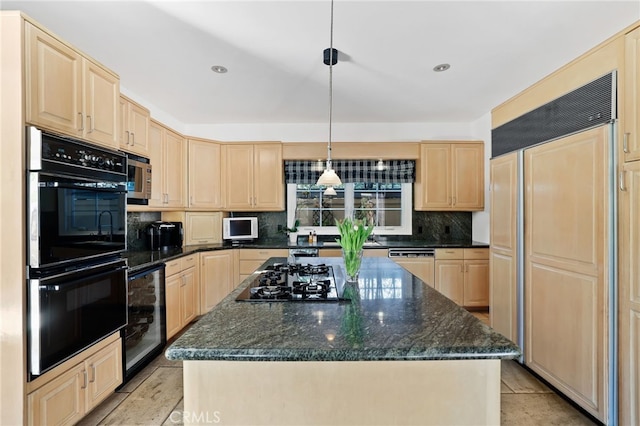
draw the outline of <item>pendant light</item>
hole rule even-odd
[[[324,50],[324,63],[329,66],[329,122],[328,145],[328,149],[326,167],[322,174],[315,185],[322,186],[331,186],[341,185],[342,183],[332,166],[331,155],[332,129],[332,103],[333,92],[332,73],[333,65],[338,62],[338,51],[333,48],[333,14],[334,2],[331,0],[331,15],[330,38],[330,48]]]

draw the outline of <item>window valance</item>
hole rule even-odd
[[[370,183],[376,182],[383,183],[413,183],[415,179],[415,160],[332,160],[333,167],[343,183],[365,182]],[[286,160],[285,165],[285,183],[308,184],[315,184],[325,167],[326,161],[300,161]]]

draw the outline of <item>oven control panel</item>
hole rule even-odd
[[[124,173],[126,169],[126,165],[125,156],[102,150],[98,148],[80,144],[76,142],[48,138],[43,141],[42,148],[42,159],[61,162],[86,167],[97,169],[114,171]]]

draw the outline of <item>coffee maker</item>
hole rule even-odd
[[[183,239],[183,229],[182,222],[174,222],[156,221],[148,225],[146,229],[146,240],[148,249],[154,251],[166,251],[168,250],[182,247]]]

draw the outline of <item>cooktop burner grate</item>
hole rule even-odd
[[[235,299],[241,301],[271,302],[276,301],[335,301],[339,300],[332,266],[323,264],[278,263],[270,266],[258,275],[248,287]]]

